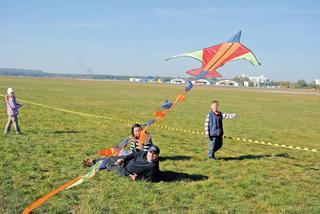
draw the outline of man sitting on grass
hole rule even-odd
[[[156,145],[152,145],[148,151],[131,152],[131,154],[124,156],[116,156],[108,158],[101,158],[93,160],[91,159],[87,159],[83,161],[83,165],[89,167],[96,163],[98,160],[103,160],[99,167],[99,170],[104,169],[111,171],[116,171],[119,176],[130,176],[132,180],[140,179],[151,182],[159,181],[160,172],[159,167],[159,162],[158,158],[159,158],[160,149]]]

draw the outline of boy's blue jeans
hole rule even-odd
[[[208,158],[215,158],[215,154],[214,153],[219,150],[222,146],[223,144],[223,140],[222,136],[218,136],[220,137],[209,137],[210,141],[209,140],[209,145]]]

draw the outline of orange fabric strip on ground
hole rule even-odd
[[[62,191],[69,186],[81,179],[84,176],[80,176],[73,180],[72,180],[56,189],[52,191],[46,195],[40,198],[36,201],[30,205],[26,208],[25,209],[22,213],[23,214],[27,214],[47,200],[56,194]]]

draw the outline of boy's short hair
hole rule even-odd
[[[215,104],[219,105],[219,102],[217,100],[213,100],[211,103],[211,104],[215,103]]]

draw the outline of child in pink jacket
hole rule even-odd
[[[5,100],[7,105],[7,109],[8,121],[5,127],[4,134],[6,135],[10,131],[12,124],[13,123],[15,127],[17,135],[21,133],[20,128],[18,123],[18,119],[19,109],[22,105],[18,104],[16,101],[15,94],[14,96],[14,91],[12,88],[8,88],[7,90],[7,94]]]

